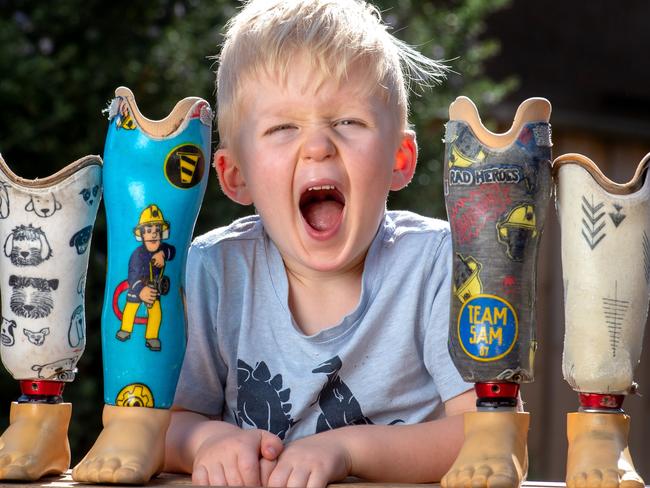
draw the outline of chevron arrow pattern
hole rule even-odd
[[[582,198],[582,209],[583,213],[582,226],[583,224],[582,235],[592,251],[603,240],[606,235],[604,231],[605,222],[602,218],[606,215],[606,211],[601,211],[604,206],[604,202],[596,204],[592,194],[591,199],[591,204],[584,195]]]

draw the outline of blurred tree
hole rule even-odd
[[[20,177],[31,178],[48,176],[83,155],[102,152],[107,122],[101,113],[119,84],[131,87],[140,107],[149,118],[163,118],[180,98],[191,95],[214,99],[214,66],[208,57],[217,53],[222,26],[240,4],[233,0],[151,0],[147,2],[112,1],[110,6],[99,0],[62,0],[55,2],[30,2],[26,0],[0,0],[0,139],[0,148],[7,162]],[[512,80],[496,84],[483,75],[484,62],[499,51],[495,41],[480,39],[486,17],[508,1],[452,0],[437,1],[401,0],[398,8],[392,0],[379,1],[385,18],[397,34],[432,58],[446,59],[454,71],[445,85],[420,92],[412,98],[412,119],[420,137],[420,163],[411,187],[390,197],[390,207],[410,209],[428,215],[444,217],[442,190],[443,125],[448,104],[461,93],[472,97],[483,110],[497,103],[515,84]],[[100,413],[103,404],[100,338],[100,323],[106,255],[105,221],[101,209],[95,229],[86,295],[88,342],[75,382],[67,386],[64,397],[74,405],[70,433],[74,464],[89,450],[101,427]],[[196,230],[198,234],[253,210],[231,204],[219,191],[213,175]],[[8,423],[9,402],[19,395],[17,383],[6,374],[0,376],[0,430]]]
[[[445,83],[430,89],[424,89],[414,86],[410,102],[410,120],[417,133],[419,149],[418,167],[412,182],[406,190],[391,194],[388,208],[409,209],[422,214],[446,219],[442,189],[444,149],[444,122],[448,119],[447,107],[457,96],[464,95],[472,99],[482,113],[486,113],[517,85],[513,77],[496,84],[484,74],[484,63],[499,52],[498,41],[482,38],[485,28],[485,22],[489,14],[507,5],[510,0],[497,0],[488,2],[481,0],[457,0],[424,2],[417,0],[402,0],[397,8],[390,0],[381,0],[376,3],[384,9],[384,18],[393,28],[397,36],[414,46],[430,58],[443,61],[451,70]]]

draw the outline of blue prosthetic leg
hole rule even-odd
[[[110,123],[105,149],[104,178],[108,233],[108,264],[102,320],[102,342],[104,362],[105,403],[110,405],[167,408],[171,406],[184,353],[186,324],[184,297],[185,262],[194,226],[206,187],[210,156],[211,124],[212,115],[208,103],[198,98],[189,98],[179,102],[170,116],[159,122],[149,121],[140,115],[132,93],[127,88],[119,88],[109,110]]]
[[[212,112],[207,102],[199,98],[187,98],[179,102],[168,117],[159,121],[148,120],[140,114],[131,91],[121,86],[108,110],[110,123],[105,148],[104,183],[108,233],[108,262],[102,318],[102,339],[104,370],[104,395],[103,430],[92,449],[73,471],[75,481],[101,483],[142,484],[163,468],[165,434],[170,419],[169,408],[172,404],[186,345],[186,321],[184,279],[186,258],[194,226],[207,184],[210,153]]]

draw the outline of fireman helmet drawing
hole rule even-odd
[[[143,243],[130,255],[128,271],[128,287],[126,301],[122,316],[121,326],[115,337],[122,342],[130,338],[136,318],[136,314],[141,304],[145,303],[147,316],[146,320],[145,345],[152,351],[161,351],[159,332],[162,316],[160,301],[160,296],[168,293],[170,285],[169,278],[164,275],[165,264],[174,258],[176,252],[175,247],[162,241],[169,239],[170,223],[164,220],[162,212],[157,205],[153,204],[146,207],[141,213],[138,224],[134,229],[134,233],[136,240]]]
[[[513,208],[497,222],[497,235],[498,241],[506,246],[506,253],[509,258],[515,261],[523,261],[528,241],[537,237],[537,231],[535,214],[533,205],[527,203],[523,203]]]

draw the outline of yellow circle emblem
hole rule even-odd
[[[116,406],[137,407],[147,407],[154,408],[154,400],[152,392],[147,386],[141,383],[136,383],[125,386],[118,394],[116,400]]]

